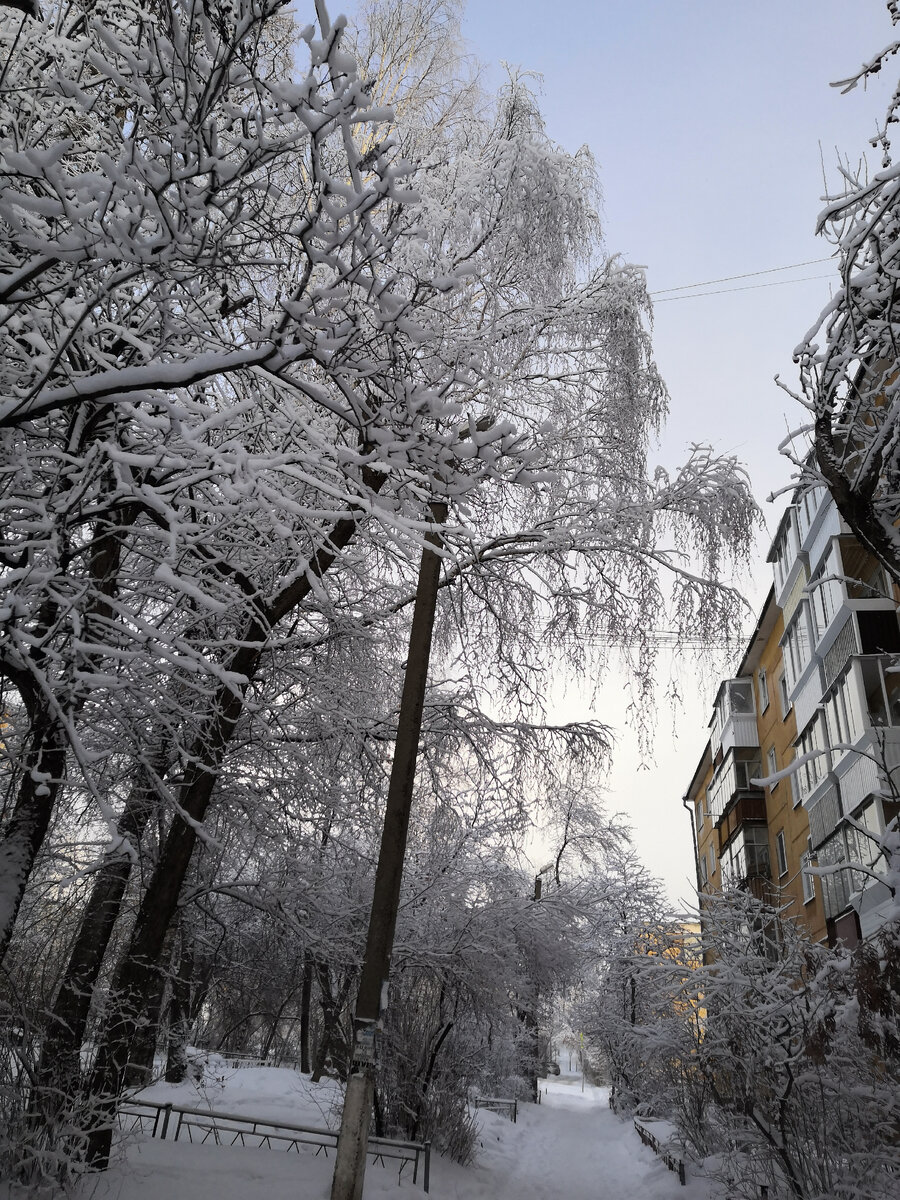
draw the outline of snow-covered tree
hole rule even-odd
[[[833,297],[794,354],[801,372],[798,399],[808,411],[808,423],[800,433],[812,435],[813,456],[794,450],[790,440],[783,449],[794,460],[804,486],[826,485],[840,512],[860,542],[883,563],[896,581],[900,582],[900,382],[898,371],[898,318],[895,308],[896,278],[900,252],[900,165],[894,161],[891,127],[900,119],[900,90],[895,88],[882,122],[870,144],[882,155],[876,170],[864,158],[857,168],[841,164],[839,186],[830,194],[816,226],[836,247],[840,278]],[[891,70],[900,42],[893,42],[838,85],[845,92],[863,86],[881,72]],[[893,24],[900,25],[900,9],[892,0],[887,5]]]
[[[411,42],[399,53],[387,35],[356,42],[363,73],[323,7],[298,39],[310,64],[301,78],[291,63],[298,38],[279,3],[182,8],[104,0],[49,9],[43,19],[0,16],[6,54],[0,201],[4,396],[0,469],[5,536],[2,661],[9,795],[0,845],[0,952],[16,937],[16,917],[55,819],[109,843],[102,863],[82,844],[76,869],[99,866],[55,1001],[45,1044],[74,1066],[96,988],[113,983],[95,1084],[112,1095],[151,1007],[158,1011],[164,966],[189,959],[189,933],[172,925],[185,888],[220,897],[251,875],[265,888],[264,909],[284,904],[285,877],[273,854],[280,796],[289,797],[307,864],[323,827],[365,846],[383,786],[384,747],[394,738],[400,632],[412,595],[412,571],[436,496],[450,505],[444,534],[439,669],[459,688],[438,698],[453,727],[430,724],[434,747],[464,745],[481,789],[505,775],[495,758],[511,740],[541,738],[542,669],[559,646],[578,662],[577,634],[586,628],[632,648],[640,689],[651,685],[649,628],[660,619],[667,572],[675,581],[674,621],[711,631],[732,619],[739,602],[720,577],[725,557],[745,551],[755,510],[736,464],[699,448],[675,474],[648,469],[648,449],[666,402],[652,359],[643,275],[602,251],[589,156],[566,154],[546,136],[534,94],[520,77],[491,100],[469,76],[457,87],[452,5],[371,7]],[[348,970],[347,946],[316,947],[316,928],[291,924],[300,944],[331,972]],[[380,647],[362,703],[359,671],[331,672],[329,659]],[[297,793],[273,764],[287,743],[311,786]],[[344,900],[363,882],[363,853],[347,855]],[[449,779],[435,793],[448,803],[450,760],[436,748],[426,768]],[[514,711],[484,714],[485,684]],[[366,756],[371,774],[343,768],[350,754]],[[328,775],[335,770],[325,804],[311,796]],[[571,749],[586,732],[560,731]],[[107,949],[124,952],[113,973]],[[327,870],[309,876],[327,891]]]

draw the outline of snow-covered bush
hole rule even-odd
[[[705,898],[702,937],[691,956],[643,951],[639,943],[615,965],[614,978],[627,980],[625,1012],[611,1019],[600,1007],[599,1021],[621,1100],[630,1108],[674,1120],[685,1146],[725,1183],[729,1195],[755,1197],[764,1183],[770,1196],[808,1200],[826,1196],[849,1200],[889,1200],[900,1177],[900,1153],[896,1136],[900,1114],[900,1058],[897,1039],[900,989],[897,926],[891,925],[852,952],[810,943],[794,924],[746,893]]]

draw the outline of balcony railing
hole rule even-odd
[[[714,824],[718,823],[727,809],[739,794],[746,793],[761,797],[763,793],[759,788],[752,786],[750,780],[762,776],[762,765],[759,759],[746,762],[729,758],[713,780],[707,794],[708,808]]]
[[[839,782],[843,812],[850,815],[872,793],[884,789],[886,785],[885,772],[891,773],[894,779],[898,779],[897,769],[900,765],[900,726],[887,726],[872,732],[865,740],[856,753],[848,753],[840,763]]]

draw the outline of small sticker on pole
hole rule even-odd
[[[376,1059],[376,1030],[375,1023],[361,1024],[356,1027],[354,1040],[353,1055],[353,1061],[363,1063],[374,1063]]]

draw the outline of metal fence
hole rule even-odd
[[[644,1144],[650,1147],[665,1163],[668,1168],[678,1175],[679,1181],[682,1186],[686,1185],[685,1170],[685,1165],[682,1159],[677,1156],[651,1132],[647,1126],[635,1117],[633,1126]]]
[[[123,1132],[139,1132],[161,1140],[186,1141],[193,1143],[275,1149],[300,1153],[304,1147],[315,1147],[315,1155],[337,1147],[338,1132],[326,1129],[259,1120],[236,1114],[209,1111],[131,1099],[118,1108],[118,1127]],[[400,1161],[399,1176],[410,1162],[413,1166],[413,1183],[417,1182],[421,1162],[423,1190],[429,1192],[431,1142],[420,1143],[381,1138],[369,1138],[367,1155],[383,1166],[390,1160]]]
[[[517,1123],[517,1099],[513,1098],[490,1097],[479,1096],[472,1099],[475,1107],[499,1113],[508,1117],[513,1123]]]

